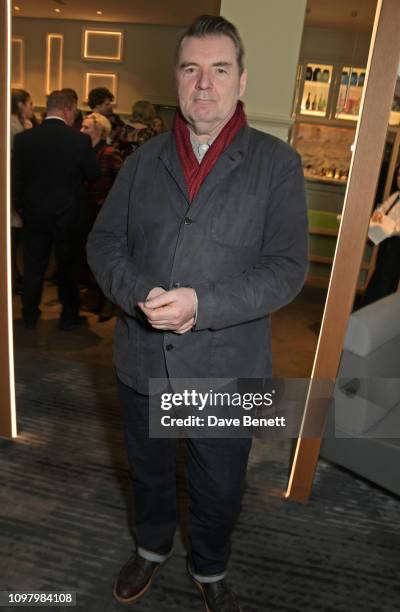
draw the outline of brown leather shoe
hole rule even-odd
[[[202,595],[205,606],[205,610],[208,612],[241,612],[241,609],[235,593],[229,588],[223,580],[218,580],[217,582],[207,583],[200,583],[191,576],[193,581]]]
[[[135,553],[122,568],[117,579],[114,584],[113,593],[114,598],[121,603],[133,603],[143,596],[150,587],[154,576],[158,570],[165,562],[161,563],[149,561]]]

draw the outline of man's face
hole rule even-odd
[[[218,132],[232,116],[239,98],[244,92],[246,84],[246,72],[239,74],[235,45],[227,35],[210,35],[201,38],[195,37],[185,38],[182,42],[176,71],[176,75],[179,103],[182,114],[198,135],[205,134],[211,135]]]
[[[97,105],[95,112],[99,112],[101,114],[105,116],[109,116],[112,114],[113,110],[113,105],[111,99],[107,98],[102,103]]]

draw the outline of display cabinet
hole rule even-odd
[[[332,75],[333,65],[309,64],[303,66],[301,70],[301,75],[302,90],[299,96],[299,103],[298,114],[319,117],[327,117],[329,96],[332,80]]]
[[[355,136],[355,126],[353,122],[342,124],[326,121],[318,123],[305,117],[295,123],[292,134],[292,143],[302,159],[305,178],[309,220],[309,268],[306,284],[321,287],[328,287],[340,223]],[[376,248],[367,242],[364,254],[356,291],[362,292],[365,290],[375,262]]]
[[[349,172],[353,145],[355,137],[355,127],[353,123],[341,128],[332,124],[309,122],[305,117],[302,121],[298,120],[293,127],[291,142],[293,146],[301,156],[304,170],[305,178],[332,183],[346,184]]]
[[[361,99],[366,75],[365,68],[348,66],[341,64],[323,64],[312,61],[305,61],[300,64],[298,69],[294,107],[294,113],[298,118],[306,116],[345,122],[353,122],[358,120]]]
[[[344,66],[341,72],[334,118],[341,120],[348,120],[353,121],[358,119],[359,115],[362,93],[366,76],[365,69],[346,66]]]
[[[307,283],[326,288],[329,282],[339,228],[339,221],[343,206],[360,108],[366,73],[364,68],[341,64],[324,64],[306,60],[299,65],[294,104],[295,120],[291,133],[291,143],[302,158],[308,200],[310,259]],[[371,209],[388,197],[394,187],[393,183],[397,167],[400,163],[400,76],[397,81],[375,200],[371,205]],[[363,293],[373,271],[378,250],[367,239],[356,290]]]

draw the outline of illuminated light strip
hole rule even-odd
[[[47,34],[46,43],[46,94],[50,94],[54,89],[61,89],[62,85],[62,78],[63,56],[63,35],[59,34]],[[51,51],[52,41],[58,39],[60,42],[59,50],[58,73],[58,82],[56,87],[51,87]]]
[[[87,72],[85,76],[85,99],[87,100],[89,92],[92,88],[90,85],[90,79],[92,76],[97,77],[103,77],[112,78],[113,82],[113,87],[109,89],[113,94],[116,102],[117,96],[117,74],[115,73],[88,72]]]
[[[83,57],[86,59],[93,59],[113,61],[121,61],[122,57],[122,49],[123,33],[120,31],[112,31],[90,30],[84,30],[84,44]],[[118,37],[118,51],[116,56],[111,56],[88,54],[88,43],[89,35],[111,36]]]
[[[9,369],[10,414],[11,420],[11,435],[14,439],[17,435],[14,364],[13,325],[12,284],[11,245],[11,119],[11,34],[12,30],[11,23],[11,0],[6,0],[6,31],[7,43],[5,72],[6,76],[6,86],[5,109],[7,118],[5,139],[6,173],[6,241],[7,263],[6,283],[7,297],[8,331],[7,337],[8,343]]]
[[[20,59],[19,63],[20,67],[19,68],[20,78],[18,82],[12,83],[12,87],[19,88],[24,88],[24,42],[23,38],[17,37],[12,37],[11,42],[11,50],[13,44],[18,43],[20,47]],[[11,58],[12,56],[12,49],[11,51]],[[11,62],[10,65],[11,68]]]

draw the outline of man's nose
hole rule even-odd
[[[211,76],[208,70],[201,70],[198,77],[197,84],[197,88],[200,89],[208,89],[213,86],[212,85],[212,81]]]

